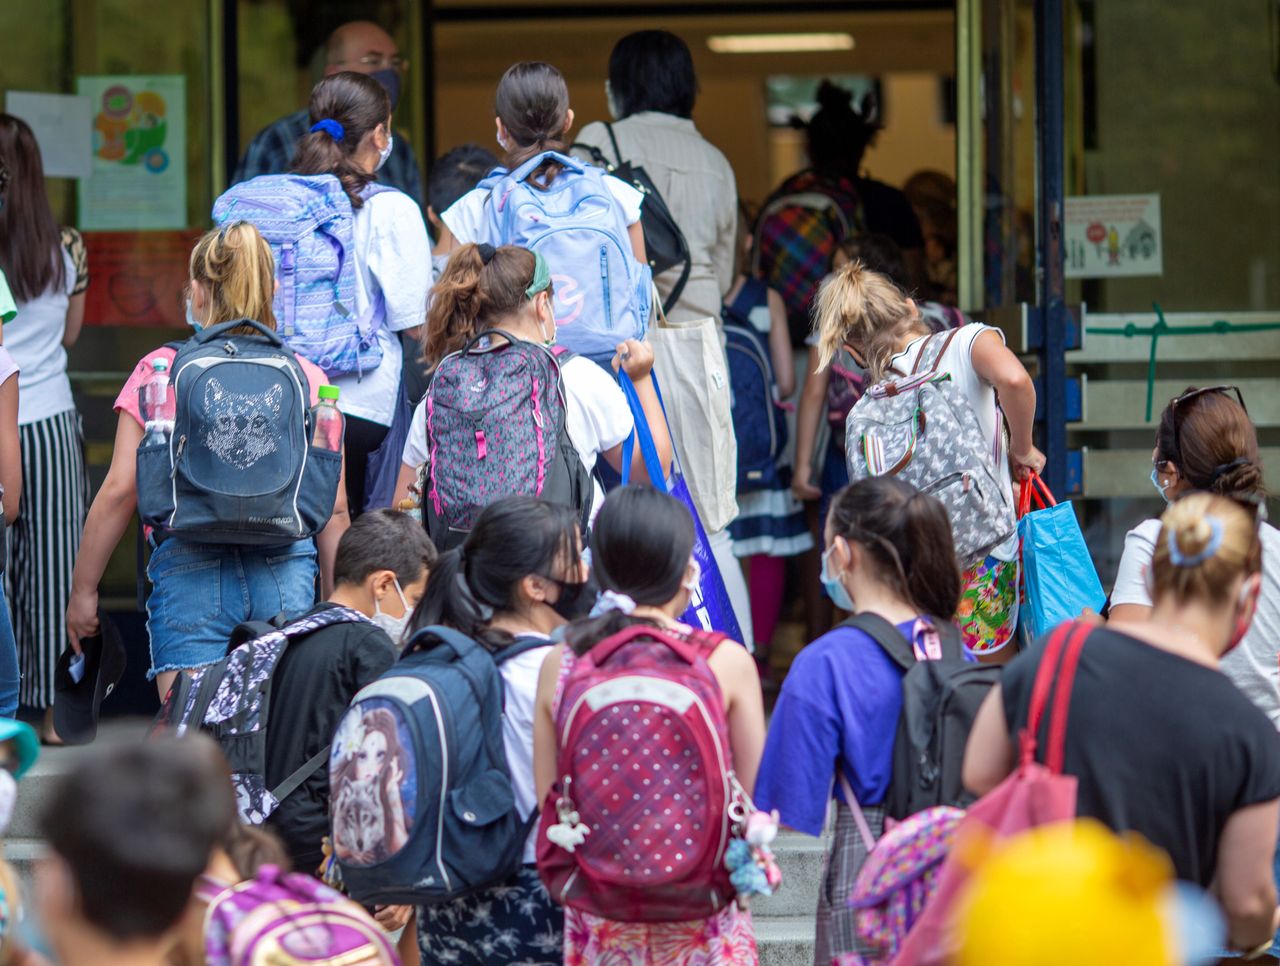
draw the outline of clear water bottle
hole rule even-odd
[[[313,410],[313,433],[312,442],[313,446],[335,452],[342,452],[344,417],[337,407],[340,391],[338,387],[325,384],[318,389],[319,403]]]
[[[175,427],[175,402],[170,388],[169,361],[163,358],[157,358],[152,361],[152,371],[139,388],[139,411],[142,417],[145,433],[142,445],[162,444],[167,445]]]

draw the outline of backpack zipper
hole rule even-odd
[[[613,325],[610,288],[609,284],[607,246],[603,245],[600,248],[600,274],[604,296],[604,309],[606,326],[611,330]]]

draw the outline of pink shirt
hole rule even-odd
[[[166,359],[171,365],[177,351],[169,347],[161,347],[144,356],[139,362],[122,388],[114,403],[115,412],[126,412],[141,425],[143,424],[139,409],[139,387],[153,370],[153,359]],[[318,388],[328,383],[328,379],[322,370],[306,359],[296,357],[307,377],[312,406],[319,404]]]

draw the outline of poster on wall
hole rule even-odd
[[[77,93],[88,98],[91,110],[92,150],[90,175],[78,182],[79,227],[88,230],[158,230],[186,228],[186,158],[185,77],[181,75],[102,75],[78,77]]]
[[[1063,218],[1065,273],[1067,278],[1098,278],[1163,275],[1160,194],[1088,196],[1066,198]]]

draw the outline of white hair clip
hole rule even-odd
[[[599,593],[589,616],[594,618],[616,610],[628,616],[634,613],[637,606],[635,601],[630,597],[624,594],[608,590],[604,590]]]

